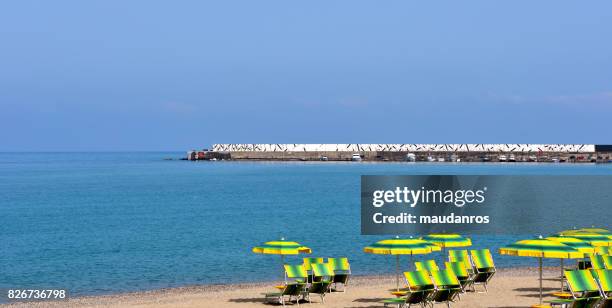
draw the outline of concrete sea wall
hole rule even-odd
[[[188,152],[188,159],[192,160],[227,159],[239,160],[306,161],[324,160],[335,161],[350,161],[357,153],[364,161],[404,161],[408,160],[423,161],[460,161],[475,162],[482,161],[551,162],[607,162],[611,160],[612,147],[589,144],[214,144],[211,150]]]
[[[213,144],[212,151],[220,152],[339,152],[416,152],[509,152],[520,153],[529,152],[590,153],[595,152],[595,145],[591,144]]]

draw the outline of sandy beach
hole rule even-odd
[[[262,293],[274,291],[274,282],[233,285],[196,286],[112,295],[83,297],[73,298],[66,302],[25,303],[2,305],[2,307],[160,307],[271,307],[280,305],[264,304]],[[460,300],[453,304],[452,307],[528,307],[538,302],[538,272],[536,268],[518,268],[516,269],[500,269],[489,285],[489,293],[471,293],[463,294]],[[312,304],[304,303],[301,307],[383,307],[381,300],[392,297],[389,292],[394,288],[394,276],[365,276],[352,278],[346,293],[330,293],[325,298],[325,304],[320,304],[320,299],[314,295]],[[544,294],[560,290],[560,282],[555,278],[559,276],[558,268],[547,268],[544,273]],[[287,306],[297,307],[295,302]]]

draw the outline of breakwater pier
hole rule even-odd
[[[417,161],[440,162],[546,162],[605,163],[612,162],[612,145],[578,144],[214,144],[211,149],[193,150],[187,152],[186,160],[250,160],[273,161]]]

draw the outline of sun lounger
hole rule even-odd
[[[411,291],[418,290],[434,290],[435,288],[433,281],[427,271],[413,271],[409,272],[404,272],[404,277],[405,277],[408,288],[403,290]]]
[[[427,271],[414,271],[412,272],[404,272],[404,276],[408,287],[404,289],[405,295],[399,298],[393,298],[384,300],[383,303],[385,307],[389,306],[408,307],[417,304],[424,306],[429,303],[430,298],[435,290],[434,284]]]
[[[449,250],[449,261],[452,262],[462,262],[470,275],[474,276],[475,274],[475,270],[472,263],[467,250]]]
[[[319,282],[314,282],[310,284],[309,288],[304,292],[304,297],[310,302],[308,303],[312,303],[311,299],[310,294],[317,294],[320,296],[322,303],[325,303],[325,296],[328,291],[331,284],[331,282],[329,281],[317,281]]]
[[[464,262],[445,262],[445,268],[452,271],[457,277],[459,281],[461,286],[462,292],[466,292],[467,288],[471,286],[473,287],[474,275],[469,272],[466,268]]]
[[[285,306],[285,302],[290,301],[295,297],[296,302],[299,307],[299,299],[306,284],[300,283],[291,283],[286,285],[285,285],[284,289],[279,292],[269,293],[265,293],[265,301],[269,303],[272,299],[276,299],[281,305]],[[287,301],[285,299],[286,295],[288,297]]]
[[[435,292],[431,295],[431,303],[446,303],[447,307],[451,307],[451,303],[455,300],[456,296],[461,292],[461,286],[459,280],[451,270],[442,270],[438,271],[434,271],[430,272],[432,278],[435,286]]]
[[[312,257],[306,257],[304,258],[303,259],[303,263],[304,267],[308,273],[309,274],[308,281],[309,283],[313,281],[313,278],[311,264],[320,263],[324,263],[324,258]]]
[[[449,254],[448,258],[450,262],[465,262],[466,264],[466,268],[472,268],[472,265],[470,260],[469,255],[467,250],[449,250],[448,253]]]
[[[304,258],[303,259],[303,264],[307,271],[310,271],[311,269],[311,264],[318,263],[324,263],[324,258],[314,257],[306,257]]]
[[[328,263],[313,263],[311,265],[313,273],[314,276],[322,281],[327,281],[331,282],[332,281],[334,276],[334,272],[332,266]]]
[[[592,270],[593,275],[596,280],[600,289],[601,300],[600,303],[600,307],[612,307],[612,272],[611,268],[606,270]]]
[[[546,302],[552,305],[562,305],[570,308],[585,307],[594,307],[600,301],[600,293],[599,288],[590,270],[572,270],[570,271],[565,271],[565,276],[570,291],[572,295],[572,299],[559,299],[547,301]]]
[[[496,272],[496,270],[491,253],[488,249],[483,249],[479,250],[471,250],[471,255],[475,270],[474,285],[478,284],[484,287],[485,292],[487,292],[487,285]]]
[[[307,282],[308,274],[306,270],[303,265],[292,265],[286,264],[284,265],[285,271],[285,275],[286,281],[293,280],[291,283],[303,283]]]
[[[415,262],[415,266],[417,271],[428,271],[426,272],[436,271],[440,270],[435,261],[436,260],[428,260],[426,261],[419,261]]]
[[[338,290],[337,289],[338,284],[342,284],[342,292],[346,292],[346,288],[348,284],[349,278],[351,274],[350,263],[348,262],[348,258],[328,258],[328,263],[332,268],[334,274],[332,282],[333,284],[334,290]]]
[[[319,294],[323,303],[325,302],[325,295],[330,292],[330,288],[334,277],[334,272],[330,264],[326,263],[312,263],[311,266],[314,278],[308,289],[305,293],[305,295],[309,302],[311,302],[310,294]]]
[[[612,256],[610,255],[604,255],[602,256],[604,261],[605,269],[612,269]]]
[[[591,254],[590,253],[589,258],[591,262],[591,265],[593,269],[606,269],[606,266],[604,256],[595,254]]]

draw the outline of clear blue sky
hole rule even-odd
[[[610,124],[612,117],[612,2],[606,1],[380,1],[26,1],[3,1],[0,5],[0,151],[60,150],[184,150],[208,146],[212,143],[598,143],[612,143]]]

